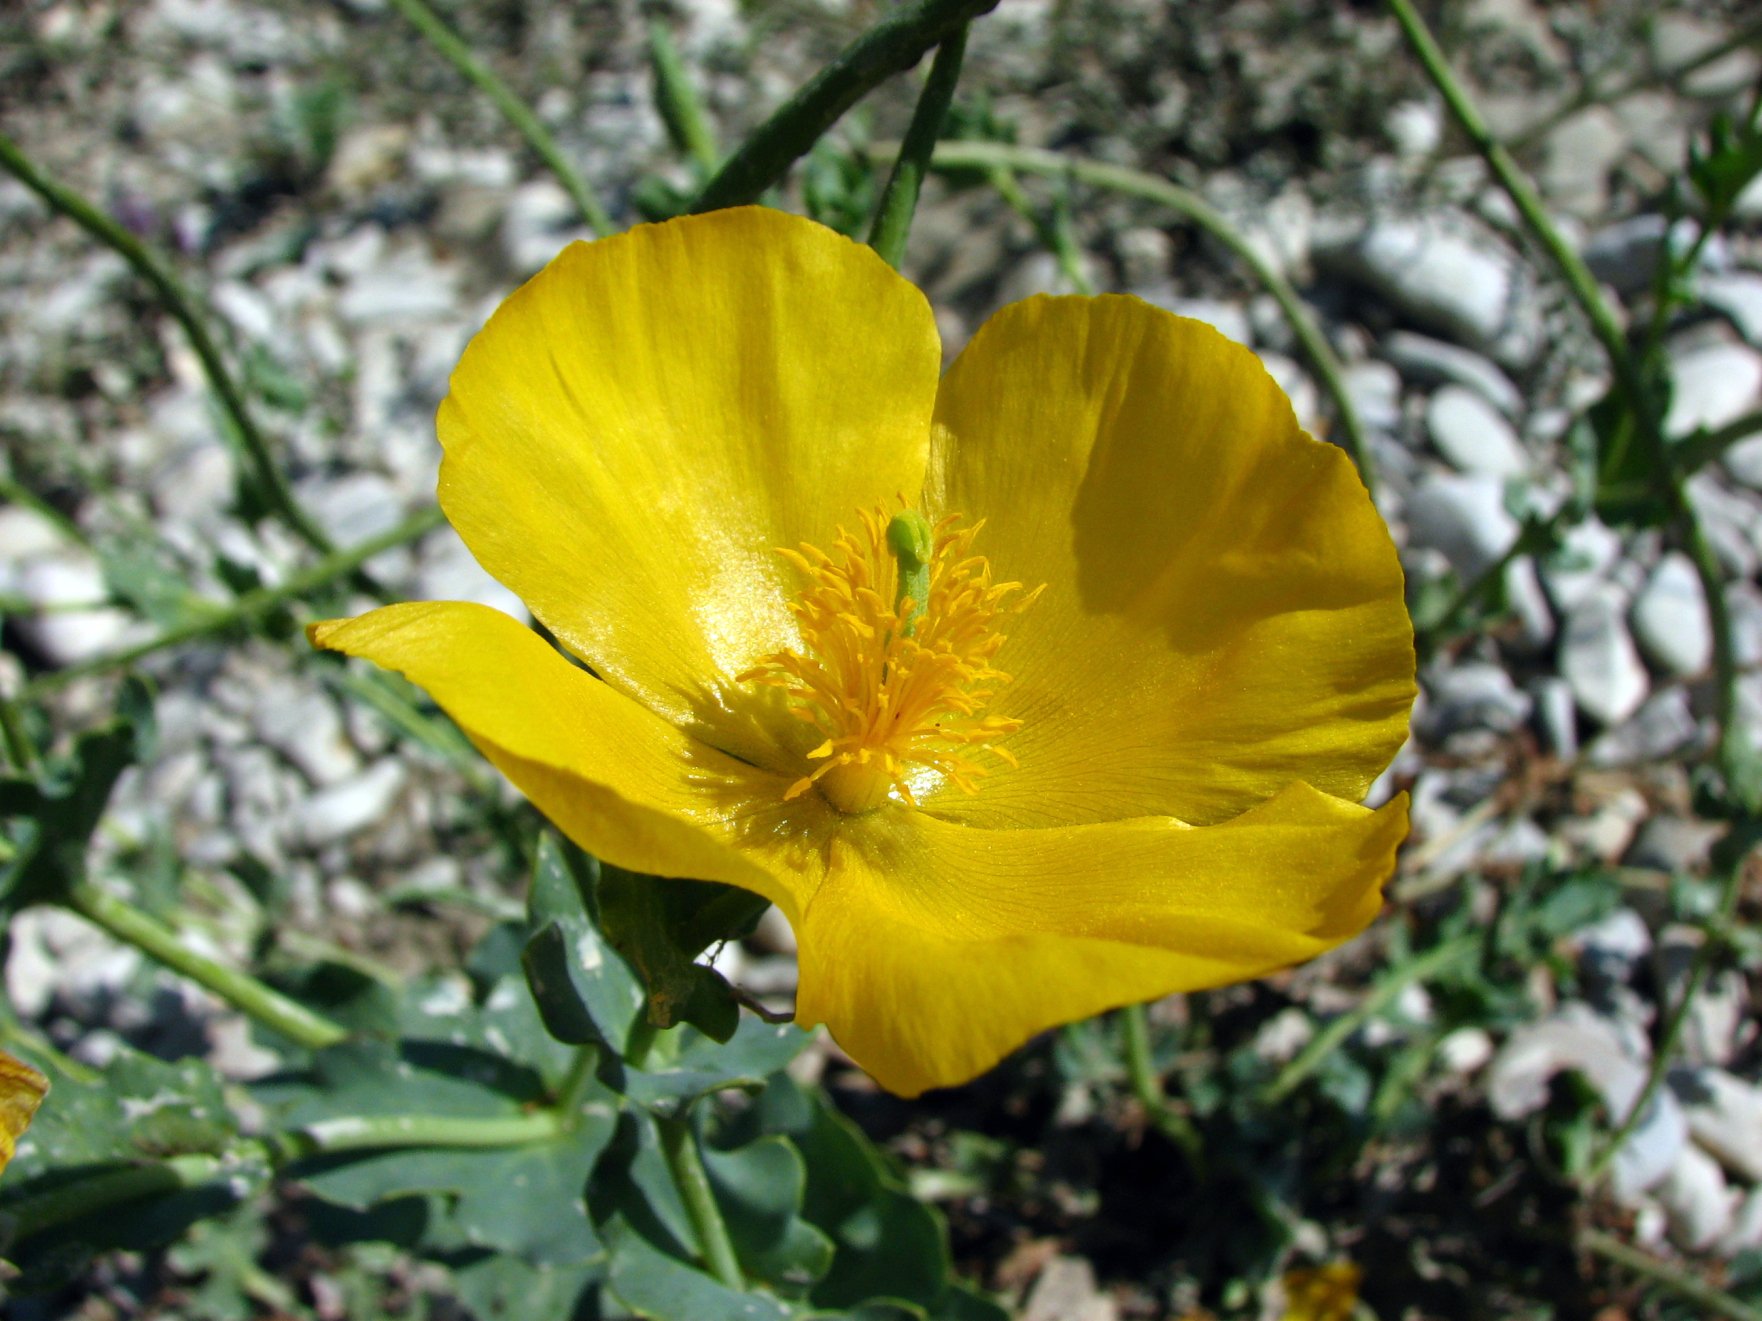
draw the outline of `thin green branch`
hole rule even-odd
[[[782,105],[728,158],[690,206],[692,213],[751,203],[782,178],[791,164],[811,148],[849,109],[887,79],[914,66],[924,54],[977,17],[993,9],[1000,0],[919,0],[866,31]]]
[[[1512,136],[1507,145],[1512,151],[1523,151],[1579,112],[1594,106],[1611,106],[1629,96],[1654,86],[1673,84],[1701,69],[1762,40],[1762,21],[1756,21],[1738,29],[1728,37],[1695,56],[1667,69],[1652,69],[1635,73],[1613,87],[1599,88],[1590,78],[1584,81],[1577,92],[1541,119]]]
[[[1711,972],[1714,960],[1727,944],[1738,904],[1749,849],[1762,837],[1762,826],[1747,821],[1734,826],[1731,834],[1717,845],[1716,857],[1725,870],[1718,908],[1708,920],[1680,992],[1656,1044],[1643,1087],[1592,1163],[1587,1174],[1588,1185],[1596,1185],[1608,1173],[1620,1151],[1646,1115],[1666,1079],[1693,1004]]]
[[[1125,1006],[1120,1012],[1124,1036],[1124,1058],[1133,1094],[1152,1122],[1181,1152],[1192,1174],[1197,1178],[1204,1178],[1205,1160],[1201,1136],[1188,1117],[1170,1106],[1155,1066],[1149,1039],[1147,1011],[1143,1003]]]
[[[675,1116],[656,1118],[662,1152],[697,1236],[704,1263],[718,1281],[736,1292],[744,1292],[746,1283],[703,1165],[694,1128],[688,1113]]]
[[[1387,972],[1352,1010],[1332,1020],[1314,1036],[1298,1055],[1290,1061],[1261,1093],[1262,1103],[1273,1104],[1284,1099],[1354,1032],[1391,1004],[1407,985],[1432,977],[1474,952],[1480,946],[1481,933],[1470,933],[1449,940]]]
[[[690,157],[706,176],[714,172],[720,159],[720,152],[699,96],[681,59],[666,23],[656,18],[649,26],[649,49],[651,68],[656,81],[656,104],[675,147]]]
[[[1604,298],[1596,280],[1578,252],[1549,218],[1539,195],[1497,139],[1453,73],[1445,56],[1409,0],[1386,0],[1413,51],[1467,138],[1480,154],[1517,209],[1527,228],[1561,275],[1603,347],[1620,386],[1642,430],[1657,433],[1658,418],[1628,348],[1621,321]]]
[[[422,1148],[472,1149],[514,1147],[558,1140],[572,1127],[556,1109],[540,1109],[526,1113],[495,1117],[460,1117],[428,1114],[345,1116],[316,1121],[274,1138],[277,1154],[286,1159],[368,1150]]]
[[[1043,218],[1011,170],[1000,167],[987,171],[987,180],[1009,206],[1033,227],[1041,245],[1055,257],[1060,271],[1070,288],[1082,295],[1093,295],[1096,289],[1084,266],[1082,254],[1067,224]]]
[[[453,67],[488,97],[512,127],[545,164],[572,199],[584,223],[597,235],[608,235],[614,228],[611,218],[583,176],[573,166],[530,108],[421,0],[389,0],[392,4]]]
[[[321,1049],[347,1039],[347,1030],[244,973],[188,946],[177,932],[108,891],[86,880],[72,886],[66,898],[67,906],[118,939],[135,946],[164,965],[196,982],[257,1022],[308,1049]]]
[[[1762,1310],[1748,1304],[1683,1270],[1598,1229],[1588,1228],[1579,1231],[1577,1242],[1580,1248],[1671,1290],[1688,1301],[1708,1310],[1706,1315],[1727,1318],[1731,1321],[1762,1321]]]
[[[0,164],[57,212],[70,219],[102,243],[118,253],[153,290],[168,313],[178,322],[194,349],[219,402],[239,440],[260,493],[274,513],[306,543],[323,554],[334,549],[329,538],[296,501],[272,455],[268,440],[254,422],[241,391],[197,310],[195,297],[183,286],[166,263],[108,215],[39,170],[10,139],[0,133]]]
[[[870,246],[897,270],[901,265],[925,173],[954,95],[963,63],[968,30],[964,26],[951,33],[939,47],[882,196],[869,237]]]
[[[280,606],[333,584],[382,552],[419,538],[446,521],[438,508],[430,507],[383,533],[331,554],[276,585],[245,593],[227,605],[214,605],[195,619],[128,648],[45,673],[21,688],[20,699],[36,699],[84,677],[126,667],[152,655],[254,621]]]
[[[1290,283],[1230,222],[1195,193],[1159,177],[1125,167],[1071,157],[1057,152],[990,142],[946,141],[938,144],[931,166],[946,171],[1003,169],[1070,180],[1162,205],[1198,225],[1237,257],[1278,304],[1314,374],[1333,403],[1350,454],[1368,491],[1375,495],[1377,482],[1367,434],[1346,389],[1343,370],[1324,334]]]
[[[111,1208],[146,1198],[195,1189],[228,1176],[228,1163],[223,1157],[191,1153],[159,1161],[110,1169],[17,1201],[4,1207],[5,1218],[12,1222],[15,1242]]]
[[[1678,446],[1678,470],[1686,475],[1693,473],[1713,462],[1720,460],[1729,449],[1750,438],[1762,433],[1762,409],[1749,413],[1714,431],[1703,434]]]

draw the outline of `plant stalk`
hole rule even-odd
[[[746,1283],[703,1165],[694,1128],[689,1113],[655,1118],[663,1154],[697,1236],[704,1263],[719,1282],[737,1292],[744,1292]]]
[[[885,188],[869,237],[870,246],[897,270],[901,265],[925,174],[952,100],[961,72],[968,31],[964,25],[951,33],[940,45]]]

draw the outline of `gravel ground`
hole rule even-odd
[[[431,504],[439,456],[431,420],[458,352],[501,295],[581,233],[568,197],[477,94],[381,3],[93,2],[16,5],[0,16],[0,127],[48,169],[166,251],[215,310],[298,498],[342,546],[385,531]],[[1037,145],[1169,176],[1209,199],[1301,291],[1341,358],[1416,601],[1430,585],[1498,567],[1525,517],[1557,510],[1571,493],[1572,420],[1610,384],[1595,344],[1378,9],[1317,3],[1006,2],[975,29],[959,113]],[[1660,1004],[1683,979],[1699,934],[1669,897],[1704,871],[1716,828],[1693,814],[1689,771],[1709,741],[1712,637],[1696,573],[1654,530],[1616,531],[1592,518],[1567,529],[1562,550],[1504,568],[1504,610],[1426,660],[1413,737],[1377,791],[1411,790],[1415,829],[1395,892],[1408,905],[1511,880],[1534,862],[1605,872],[1620,901],[1565,936],[1534,973],[1529,1021],[1451,1030],[1424,1087],[1519,1131],[1549,1106],[1551,1077],[1571,1068],[1617,1113],[1639,1092]],[[346,680],[282,632],[161,651],[140,667],[158,685],[158,749],[118,794],[102,846],[120,860],[159,850],[208,903],[215,945],[245,952],[265,934],[405,970],[453,960],[494,913],[514,907],[493,819],[512,797],[447,753],[444,732],[415,743]],[[0,509],[0,595],[30,603],[6,618],[0,682],[10,689],[154,635],[151,614],[115,600],[122,579],[141,603],[173,588],[224,601],[241,575],[282,582],[308,555],[281,527],[239,514],[234,455],[187,342],[125,266],[11,180],[0,180],[0,426],[9,499]],[[1658,247],[1676,240],[1662,203],[1694,133],[1762,78],[1755,47],[1662,79],[1747,21],[1743,5],[1473,1],[1439,26],[1497,132],[1516,138],[1552,213],[1627,317],[1645,316]],[[1762,1248],[1762,1105],[1751,966],[1722,966],[1693,1011],[1670,1084],[1617,1161],[1612,1214],[1634,1241],[1710,1269]],[[643,11],[625,2],[553,7],[508,2],[450,6],[459,29],[529,101],[622,224],[638,219],[644,180],[690,186],[654,106]],[[13,922],[4,976],[13,1007],[78,1058],[98,1061],[118,1038],[168,1054],[205,1050],[236,1078],[264,1067],[234,1016],[73,918],[35,909]],[[1086,280],[1212,323],[1260,353],[1317,432],[1340,431],[1277,304],[1201,230],[1146,203],[1072,187],[1067,221]],[[962,1259],[1039,1321],[1175,1314],[1145,1286],[1142,1247],[1072,1230],[1049,1173],[1036,1192],[946,1195]],[[876,4],[693,0],[660,8],[727,143],[878,12]],[[970,179],[931,181],[904,270],[930,293],[950,353],[1002,302],[1074,284],[1027,219]],[[1762,191],[1752,187],[1729,234],[1704,250],[1692,310],[1668,330],[1677,383],[1667,431],[1717,428],[1762,407]],[[902,1112],[827,1058],[853,1111],[925,1177],[948,1167],[947,1130],[1008,1123],[1058,1169],[1049,1131],[1087,1132],[1080,1086],[1040,1117],[1004,1119],[1045,1049],[960,1099]],[[1690,491],[1723,566],[1743,664],[1741,721],[1762,734],[1762,438],[1694,478]],[[1355,1002],[1367,958],[1351,950],[1266,990],[1217,999],[1255,1016],[1249,1047],[1277,1061],[1303,1045],[1307,1015]],[[477,600],[525,616],[444,526],[366,565],[392,598]],[[779,921],[722,957],[736,981],[786,1002],[793,985],[788,932]],[[911,107],[904,84],[883,89],[833,136],[847,145],[897,138]],[[114,679],[71,682],[51,698],[54,730],[74,731],[108,712]],[[800,170],[787,206],[837,206],[839,159]],[[1400,1004],[1410,1029],[1438,1014],[1417,986]],[[1044,217],[1060,189],[1024,183]]]

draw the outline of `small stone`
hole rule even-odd
[[[1473,241],[1455,233],[1412,220],[1384,220],[1373,224],[1356,242],[1341,248],[1317,251],[1318,260],[1361,282],[1418,325],[1475,348],[1488,348],[1500,339],[1509,319],[1515,284],[1512,263],[1487,240]]]
[[[1507,564],[1504,577],[1506,602],[1518,626],[1516,633],[1502,638],[1506,647],[1513,655],[1536,656],[1545,651],[1554,640],[1556,629],[1555,619],[1539,577],[1534,560],[1529,557],[1520,557]]]
[[[1582,246],[1581,255],[1595,277],[1621,294],[1630,297],[1646,291],[1651,285],[1670,226],[1664,215],[1649,213],[1622,220],[1598,229]]]
[[[1509,376],[1488,358],[1464,348],[1406,330],[1395,329],[1380,342],[1380,352],[1411,382],[1426,386],[1454,384],[1474,391],[1509,418],[1516,418],[1523,410],[1523,398]]]
[[[1408,501],[1407,514],[1410,546],[1440,550],[1463,581],[1473,581],[1497,562],[1519,534],[1518,522],[1505,507],[1503,483],[1485,474],[1436,475],[1423,480]]]
[[[1390,108],[1383,117],[1383,128],[1397,154],[1410,159],[1425,158],[1436,150],[1442,140],[1444,124],[1441,108],[1428,101],[1403,101]]]
[[[1724,592],[1731,621],[1733,652],[1737,665],[1741,668],[1752,668],[1762,664],[1762,595],[1752,583],[1740,581],[1726,583]]]
[[[1762,1188],[1752,1188],[1740,1201],[1730,1228],[1716,1243],[1713,1250],[1719,1255],[1727,1259],[1762,1248]]]
[[[1666,671],[1685,677],[1701,674],[1711,662],[1713,641],[1706,600],[1693,563],[1680,552],[1670,552],[1661,560],[1634,601],[1631,618],[1635,638],[1648,657]]]
[[[19,612],[7,621],[53,666],[71,665],[101,655],[125,643],[135,622],[127,612],[107,607],[69,610],[62,607],[105,601],[110,593],[97,562],[76,548],[26,562],[13,575],[13,590],[42,613]]]
[[[1624,865],[1676,874],[1700,874],[1705,872],[1713,845],[1725,832],[1725,825],[1696,818],[1661,813],[1647,818],[1623,859]]]
[[[1738,1195],[1728,1185],[1719,1164],[1693,1144],[1684,1146],[1665,1178],[1657,1184],[1654,1194],[1669,1218],[1669,1236],[1679,1247],[1692,1252],[1704,1251],[1729,1231],[1737,1208]]]
[[[304,800],[294,809],[294,829],[298,838],[308,846],[315,848],[342,841],[374,824],[386,815],[405,784],[406,772],[401,762],[385,758],[357,776],[328,788]]]
[[[1400,428],[1402,385],[1399,373],[1389,364],[1374,359],[1350,363],[1342,372],[1345,391],[1364,426],[1374,430],[1393,433]]]
[[[1734,326],[1751,345],[1762,346],[1762,274],[1746,271],[1730,271],[1704,276],[1699,292],[1704,302],[1730,319]]]
[[[521,599],[483,569],[460,538],[449,530],[442,530],[424,541],[411,595],[413,599],[473,602],[490,606],[524,623],[531,618]]]
[[[1679,687],[1672,687],[1657,694],[1644,703],[1631,719],[1599,736],[1585,751],[1586,760],[1595,767],[1606,768],[1635,765],[1662,760],[1696,743],[1701,735],[1701,727],[1691,708],[1687,692]]]
[[[1043,1267],[1028,1296],[1021,1316],[1023,1321],[1117,1321],[1118,1310],[1111,1296],[1099,1290],[1093,1268],[1085,1258],[1059,1256],[1053,1258]]]
[[[1716,430],[1749,412],[1762,394],[1762,355],[1742,344],[1713,341],[1670,352],[1673,386],[1671,403],[1663,428],[1672,439],[1687,436],[1700,429]],[[1755,440],[1726,452],[1727,467],[1732,467],[1735,457]],[[1747,485],[1762,485],[1762,471],[1751,472],[1755,482],[1732,469]]]
[[[339,545],[351,546],[388,531],[403,518],[403,505],[396,488],[382,475],[368,471],[354,471],[338,477],[313,479],[297,484],[296,494],[303,506],[311,511],[325,532]]]
[[[359,760],[348,740],[336,704],[322,693],[308,688],[288,692],[264,692],[264,699],[254,710],[254,725],[259,738],[277,751],[318,786],[335,785],[359,770]]]
[[[1471,1075],[1483,1068],[1493,1057],[1495,1048],[1491,1035],[1484,1029],[1476,1027],[1462,1027],[1451,1032],[1439,1041],[1437,1049],[1439,1061],[1447,1072],[1460,1075]]]
[[[1621,556],[1622,544],[1619,535],[1594,517],[1567,529],[1561,538],[1558,549],[1546,559],[1541,570],[1542,579],[1555,605],[1562,611],[1570,611],[1601,583]]]
[[[1596,106],[1575,115],[1547,136],[1543,145],[1543,157],[1539,181],[1550,204],[1583,217],[1596,217],[1608,212],[1610,174],[1628,153],[1628,135],[1619,117],[1608,107]]]
[[[1726,41],[1731,34],[1724,24],[1687,13],[1660,10],[1649,26],[1652,59],[1658,69],[1671,69],[1683,66]],[[1754,52],[1741,47],[1691,72],[1684,80],[1684,89],[1690,96],[1710,98],[1737,95],[1747,91],[1762,73],[1762,66]]]
[[[1506,670],[1499,665],[1471,662],[1450,667],[1427,677],[1428,703],[1423,717],[1414,724],[1428,740],[1438,741],[1465,729],[1486,729],[1508,734],[1528,720],[1533,704],[1529,695],[1516,687]]]
[[[1751,529],[1762,523],[1762,511],[1751,494],[1726,488],[1707,470],[1690,477],[1684,487],[1721,565],[1736,579],[1748,579],[1756,573],[1759,561],[1756,543],[1752,540]]]
[[[1581,710],[1594,719],[1608,726],[1618,725],[1639,709],[1649,691],[1649,678],[1625,623],[1626,599],[1619,590],[1608,584],[1596,584],[1565,617],[1558,666]]]
[[[1134,227],[1120,232],[1115,241],[1124,285],[1128,288],[1154,283],[1169,278],[1175,243],[1169,233],[1161,229],[1149,227]]]
[[[1535,680],[1529,685],[1538,727],[1553,754],[1563,760],[1569,760],[1577,755],[1578,747],[1576,708],[1570,685],[1556,676],[1545,676]]]
[[[1581,966],[1589,979],[1606,985],[1622,985],[1630,981],[1641,962],[1651,952],[1653,945],[1650,929],[1636,912],[1624,906],[1576,933],[1572,941],[1579,947]]]
[[[1065,295],[1079,292],[1078,288],[1054,254],[1043,249],[1036,249],[1019,259],[1000,281],[998,299],[1000,303],[1016,302],[1038,294]],[[1083,273],[1093,281],[1094,273],[1091,263],[1085,258],[1079,263]]]
[[[1438,452],[1459,471],[1483,473],[1501,478],[1521,475],[1531,466],[1512,426],[1481,395],[1462,386],[1446,385],[1433,393],[1426,410],[1427,429]]]

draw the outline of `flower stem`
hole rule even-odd
[[[656,18],[649,24],[649,50],[651,67],[655,78],[657,107],[676,147],[687,154],[706,176],[714,171],[720,159],[720,153],[699,97],[681,60],[666,22]]]
[[[901,265],[923,180],[959,80],[967,38],[966,26],[955,29],[940,45],[883,194],[869,237],[870,246],[896,269]]]
[[[334,549],[329,538],[297,503],[271,453],[268,440],[258,428],[239,388],[197,310],[194,297],[175,276],[168,265],[114,219],[39,170],[8,137],[0,133],[0,164],[57,212],[70,219],[121,256],[154,291],[187,336],[242,447],[261,495],[276,515],[308,545],[324,554]]]
[[[697,1236],[705,1264],[716,1279],[730,1289],[743,1293],[746,1283],[703,1165],[689,1113],[655,1118],[663,1154]]]
[[[1601,1230],[1587,1227],[1578,1233],[1577,1242],[1582,1249],[1670,1289],[1685,1299],[1707,1310],[1707,1315],[1728,1318],[1732,1321],[1762,1321],[1762,1311],[1715,1287]]]
[[[1124,1031],[1125,1062],[1133,1094],[1157,1128],[1178,1147],[1195,1177],[1203,1177],[1204,1159],[1202,1142],[1198,1131],[1187,1117],[1170,1106],[1154,1064],[1149,1039],[1147,1011],[1143,1004],[1132,1004],[1119,1011]]]
[[[1481,932],[1471,932],[1448,940],[1387,973],[1351,1011],[1332,1020],[1286,1065],[1261,1094],[1262,1103],[1273,1104],[1284,1099],[1356,1030],[1391,1003],[1407,985],[1437,974],[1477,948],[1482,940]]]
[[[287,1159],[373,1149],[432,1148],[464,1149],[514,1147],[555,1140],[565,1135],[571,1126],[555,1109],[542,1109],[527,1113],[496,1117],[460,1117],[422,1114],[346,1116],[317,1121],[275,1138],[278,1153]]]
[[[277,585],[245,593],[227,605],[212,604],[199,617],[131,647],[43,674],[22,688],[21,697],[34,699],[87,676],[125,667],[161,651],[253,621],[281,605],[318,590],[351,573],[378,554],[418,538],[445,522],[438,507],[430,507],[383,533],[331,554]]]
[[[954,32],[995,7],[999,0],[919,0],[870,28],[794,94],[735,150],[688,208],[695,213],[750,203],[780,180],[791,164],[813,146],[849,108],[890,77],[915,65],[926,51],[943,43]]]
[[[197,1188],[221,1178],[228,1164],[222,1157],[202,1154],[186,1154],[147,1164],[133,1165],[104,1171],[6,1205],[4,1214],[14,1225],[13,1241],[21,1240],[105,1209],[149,1197]]]
[[[67,906],[118,939],[135,946],[163,964],[196,982],[256,1021],[308,1049],[321,1049],[344,1040],[349,1033],[341,1027],[240,971],[188,947],[171,928],[89,881],[79,881],[69,888],[65,901]]]
[[[392,4],[455,69],[487,96],[513,128],[544,163],[568,193],[587,227],[602,237],[613,230],[614,223],[583,176],[572,165],[529,107],[421,0],[389,0]]]
[[[1242,261],[1254,278],[1276,300],[1311,368],[1333,404],[1350,454],[1368,491],[1374,496],[1378,485],[1367,434],[1347,391],[1342,366],[1319,326],[1287,279],[1221,214],[1193,192],[1160,177],[1129,168],[1069,156],[1055,151],[982,141],[943,141],[937,145],[931,168],[946,171],[978,170],[988,172],[998,169],[1062,178],[1162,205],[1198,225]]]
[[[1717,955],[1725,948],[1732,927],[1746,869],[1745,862],[1750,849],[1762,836],[1762,823],[1739,822],[1717,847],[1715,856],[1723,865],[1724,874],[1718,908],[1707,922],[1679,994],[1653,1050],[1645,1082],[1630,1107],[1590,1165],[1586,1185],[1593,1186],[1606,1176],[1624,1144],[1643,1120],[1666,1079],[1693,1004],[1705,984]]]
[[[1678,462],[1681,472],[1692,473],[1724,456],[1726,451],[1745,440],[1762,432],[1762,410],[1751,412],[1716,430],[1683,443]]]

